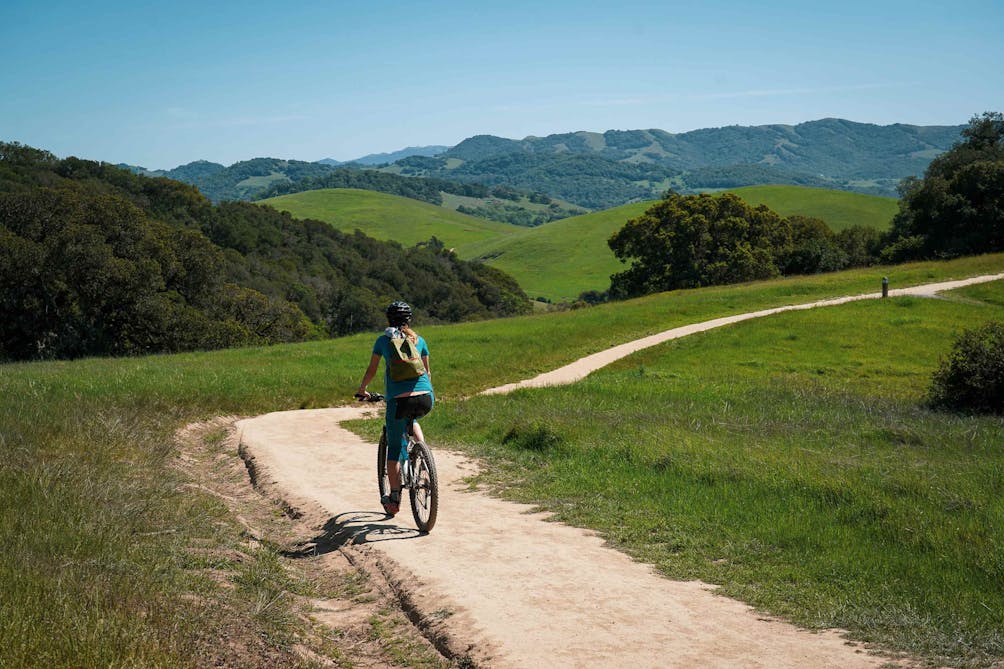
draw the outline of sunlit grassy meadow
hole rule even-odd
[[[776,185],[742,187],[728,190],[752,205],[764,204],[783,216],[800,215],[824,220],[833,231],[837,232],[852,226],[864,226],[884,231],[889,228],[892,219],[898,210],[898,199],[887,197],[827,189],[798,186]]]
[[[427,423],[433,441],[490,455],[500,490],[557,510],[569,522],[598,527],[616,544],[674,575],[695,575],[723,584],[727,591],[808,624],[838,624],[927,653],[974,658],[994,652],[993,619],[978,612],[1001,604],[990,577],[1000,577],[1000,509],[991,493],[1000,493],[1000,422],[931,414],[918,406],[924,380],[957,329],[1003,307],[999,288],[978,286],[965,294],[975,303],[891,300],[771,320],[776,334],[753,322],[640,354],[571,388],[463,401],[478,390],[535,375],[611,345],[684,324],[768,307],[878,290],[880,277],[888,274],[894,287],[1004,271],[1003,255],[674,293],[576,311],[470,324],[417,328],[430,342],[439,405]],[[272,548],[248,549],[244,530],[218,498],[195,489],[177,463],[176,429],[198,419],[347,403],[365,367],[373,333],[329,341],[181,355],[0,365],[0,508],[0,658],[12,666],[201,666],[238,626],[285,663],[312,666],[293,653],[298,627],[280,593],[305,586],[288,581]],[[964,639],[974,650],[964,652],[951,640],[931,649],[903,637],[936,634]],[[485,347],[501,351],[505,364],[484,367]],[[778,521],[793,508],[805,508],[800,525]],[[223,583],[205,573],[210,565],[230,575]],[[226,556],[206,558],[199,546],[220,548]],[[936,613],[954,591],[959,606]],[[861,540],[844,559],[835,547]],[[885,599],[882,588],[904,592],[900,600]],[[904,570],[912,567],[916,584],[901,583]],[[958,573],[947,573],[944,560],[956,560]],[[907,604],[917,620],[903,622]],[[615,442],[596,435],[627,434]]]
[[[465,449],[489,461],[480,482],[506,497],[555,512],[555,519],[597,530],[615,546],[659,568],[666,576],[719,583],[723,592],[810,627],[845,627],[856,637],[922,657],[938,666],[988,666],[1004,656],[1004,424],[1002,417],[967,417],[933,412],[923,406],[932,373],[962,327],[1004,317],[1004,281],[952,294],[960,301],[898,298],[774,316],[695,336],[633,355],[573,386],[521,391],[505,398],[481,397],[460,405],[446,404],[424,423],[439,444]]]
[[[488,238],[501,238],[518,230],[516,226],[490,221],[459,213],[451,209],[396,195],[356,189],[321,189],[270,198],[260,201],[281,211],[288,211],[296,218],[321,220],[349,234],[356,228],[377,239],[396,241],[407,247],[436,237],[450,248]]]

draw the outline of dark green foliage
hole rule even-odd
[[[269,158],[256,158],[251,160],[239,162],[223,169],[216,169],[215,164],[198,161],[167,172],[164,176],[197,186],[201,192],[213,202],[228,200],[247,200],[268,186],[261,180],[284,182],[301,180],[326,174],[335,168],[317,163]]]
[[[624,262],[634,261],[630,268],[611,277],[610,297],[618,299],[662,291],[741,282],[774,277],[780,275],[779,260],[791,245],[791,225],[765,206],[751,207],[734,194],[686,196],[669,193],[640,217],[631,220],[608,241],[615,255]]]
[[[431,170],[443,169],[446,165],[446,160],[438,157],[412,156],[397,161],[395,164],[400,168],[401,174],[410,176],[419,175]]]
[[[438,205],[442,203],[441,185],[430,180],[402,176],[370,170],[361,170],[349,168],[328,168],[325,173],[297,180],[276,183],[255,193],[254,199],[263,199],[275,196],[326,188],[353,188],[370,190],[398,195]]]
[[[564,440],[562,435],[546,424],[536,421],[530,422],[520,422],[512,425],[502,438],[501,443],[521,450],[542,453],[560,450]]]
[[[450,179],[483,183],[493,186],[502,185],[529,191],[541,191],[587,208],[604,208],[635,200],[651,198],[655,192],[663,189],[657,185],[677,174],[677,170],[658,165],[616,162],[597,155],[558,153],[537,154],[518,152],[467,163],[448,172]]]
[[[792,236],[790,250],[780,255],[779,268],[782,274],[811,274],[839,270],[847,266],[848,262],[847,254],[841,248],[836,237],[823,220],[796,215],[788,218]]]
[[[783,275],[819,273],[875,264],[880,234],[873,229],[855,226],[834,234],[823,220],[796,215],[783,219],[765,206],[751,207],[734,194],[685,196],[670,192],[658,203],[613,235],[607,243],[622,262],[633,262],[630,268],[611,277],[610,299],[620,299],[661,291],[741,282]]]
[[[527,312],[530,301],[509,276],[481,264],[462,261],[434,240],[409,250],[356,233],[348,236],[318,221],[297,221],[268,207],[236,202],[213,206],[192,187],[167,179],[138,176],[115,166],[76,159],[56,160],[51,154],[15,144],[0,144],[0,300],[5,318],[0,323],[0,359],[63,358],[91,355],[148,353],[294,341],[330,334],[339,335],[382,326],[384,304],[397,297],[410,301],[425,322],[469,320]]]
[[[946,153],[931,162],[923,179],[907,178],[901,186],[900,212],[895,217],[882,254],[884,259],[891,261],[927,258],[945,258],[1004,250],[1004,115],[998,112],[988,112],[972,119],[962,134],[963,140]]]
[[[602,291],[590,290],[580,293],[578,300],[587,304],[592,305],[601,304],[607,302],[609,299],[609,291]]]
[[[6,317],[0,323],[0,343],[2,358],[63,357],[212,348],[250,341],[251,335],[241,318],[214,318],[207,313],[219,305],[214,295],[223,280],[218,268],[223,254],[199,233],[149,219],[144,212],[124,198],[64,189],[41,188],[15,194],[0,195],[1,240],[0,297]],[[280,342],[305,335],[305,327],[295,327],[297,335],[277,338]]]
[[[464,184],[446,180],[401,176],[396,174],[351,166],[335,167],[327,164],[269,158],[258,158],[240,162],[228,167],[204,161],[197,161],[166,172],[144,173],[163,176],[194,185],[213,202],[262,199],[274,196],[324,188],[356,188],[394,194],[436,204],[442,204],[442,192],[473,197],[488,197],[489,189],[481,184]],[[443,161],[439,159],[415,156],[404,159],[408,164],[423,165],[428,161],[439,166]],[[417,173],[417,168],[401,171]]]
[[[464,140],[444,153],[441,157],[457,158],[465,161],[489,159],[493,157],[512,154],[528,150],[520,141],[488,135],[477,135]]]
[[[254,193],[252,199],[261,199],[299,192],[328,188],[353,188],[393,194],[439,205],[443,203],[442,192],[477,198],[489,197],[490,189],[482,184],[472,183],[461,183],[439,179],[416,177],[407,177],[385,172],[347,168],[328,168],[329,172],[316,176],[310,176],[295,180],[278,182]]]
[[[881,243],[881,233],[873,227],[855,225],[844,229],[836,234],[835,241],[846,257],[846,267],[863,267],[873,265],[878,262]]]
[[[683,177],[684,182],[689,189],[728,189],[752,185],[773,184],[799,185],[812,187],[833,188],[840,185],[830,179],[769,165],[731,165],[727,166],[705,167],[687,171]]]
[[[497,186],[491,190],[491,196],[497,198],[514,201],[518,201],[521,197],[521,193],[510,187],[506,186]]]
[[[587,213],[584,209],[564,208],[547,198],[549,205],[546,210],[541,211],[528,209],[518,204],[509,204],[496,200],[487,200],[485,204],[475,207],[461,205],[456,208],[458,212],[487,219],[525,227],[535,227],[549,222]],[[534,203],[534,196],[530,196],[530,201]],[[538,194],[537,201],[541,199]]]
[[[955,342],[951,352],[934,374],[930,394],[930,402],[933,407],[965,412],[1004,414],[1004,323],[993,321],[980,327],[963,332]]]

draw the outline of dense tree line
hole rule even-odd
[[[882,256],[889,261],[951,257],[1004,250],[1004,116],[999,112],[988,112],[973,118],[962,132],[963,139],[950,150],[931,161],[922,179],[908,178],[901,185],[900,212],[895,216]]]
[[[276,183],[256,193],[253,199],[259,200],[275,196],[326,188],[355,188],[393,194],[439,205],[443,203],[442,192],[476,198],[483,198],[491,196],[491,189],[484,185],[476,183],[460,183],[437,178],[405,177],[393,173],[349,168],[337,168],[323,174],[291,181]]]
[[[213,205],[193,187],[167,179],[142,177],[111,165],[70,158],[60,161],[47,152],[16,144],[0,144],[0,297],[4,318],[0,323],[0,359],[8,360],[175,351],[302,340],[381,327],[385,303],[400,297],[410,301],[424,322],[449,322],[528,312],[529,301],[512,278],[482,264],[462,261],[435,240],[409,249],[362,235],[342,233],[319,221],[298,221],[267,207],[240,202]]]
[[[497,200],[487,200],[484,204],[474,207],[463,205],[457,207],[458,212],[482,218],[524,227],[535,227],[549,222],[587,213],[587,210],[581,209],[565,208],[553,202],[544,210],[533,210],[522,206],[506,204]]]
[[[257,158],[235,163],[228,167],[204,161],[199,161],[181,166],[160,175],[194,185],[208,198],[213,202],[254,199],[257,194],[273,181],[294,182],[326,174],[335,168],[323,164],[311,162],[270,158]]]
[[[339,166],[301,161],[270,158],[256,158],[236,163],[228,167],[205,161],[197,161],[166,171],[152,171],[126,165],[117,166],[145,176],[162,176],[195,186],[213,202],[241,200],[248,201],[321,188],[357,188],[399,195],[436,204],[442,204],[441,192],[480,198],[489,197],[492,190],[482,184],[456,182],[443,179],[410,178],[389,172],[363,168],[357,165]],[[423,161],[423,157],[415,156],[402,162]]]
[[[769,165],[760,165],[754,164],[699,168],[685,172],[680,179],[690,189],[729,189],[752,185],[769,184],[795,185],[862,192],[869,191],[880,194],[888,191],[888,186],[877,185],[873,188],[864,188],[858,185],[853,188],[845,181],[830,179]]]
[[[784,218],[764,205],[753,207],[734,194],[710,195],[681,195],[671,192],[639,217],[631,220],[608,241],[617,258],[631,263],[629,268],[611,277],[610,296],[616,300],[654,292],[767,279],[783,275],[816,273],[870,264],[875,262],[880,234],[870,228],[852,227],[835,235],[822,220],[799,216]]]
[[[578,154],[533,154],[520,152],[464,164],[448,172],[451,179],[484,183],[490,186],[507,186],[526,191],[538,191],[590,209],[606,208],[635,200],[650,199],[654,193],[664,189],[659,185],[679,172],[675,170],[654,164],[616,162],[599,156]]]

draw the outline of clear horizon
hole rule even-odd
[[[456,1],[415,4],[377,0],[358,7],[311,1],[287,8],[263,3],[195,3],[185,0],[166,6],[100,1],[83,6],[61,0],[43,4],[12,0],[0,7],[0,85],[6,93],[0,105],[0,141],[16,141],[67,156],[167,169],[199,159],[226,164],[263,156],[311,161],[330,158],[342,161],[419,146],[456,144],[470,136],[487,134],[516,139],[557,133],[657,128],[674,133],[721,126],[791,125],[831,117],[873,124],[960,125],[984,111],[1004,111],[1004,3],[965,1],[950,7],[931,2],[852,2],[823,7],[785,1],[758,7],[726,0],[699,4],[626,0],[617,3],[527,2],[488,3],[475,11]]]

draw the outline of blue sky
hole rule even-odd
[[[673,132],[728,125],[792,124],[831,116],[875,124],[957,125],[986,110],[1004,111],[1004,4],[1001,0],[945,2],[847,1],[839,3],[698,1],[678,2],[615,1],[399,2],[387,0],[281,3],[269,2],[82,2],[1,0],[0,15],[0,141],[17,141],[65,155],[165,169],[201,158],[225,164],[260,156],[314,160],[331,157],[342,160],[419,145],[451,145],[478,133],[515,138],[581,130],[658,128]]]

